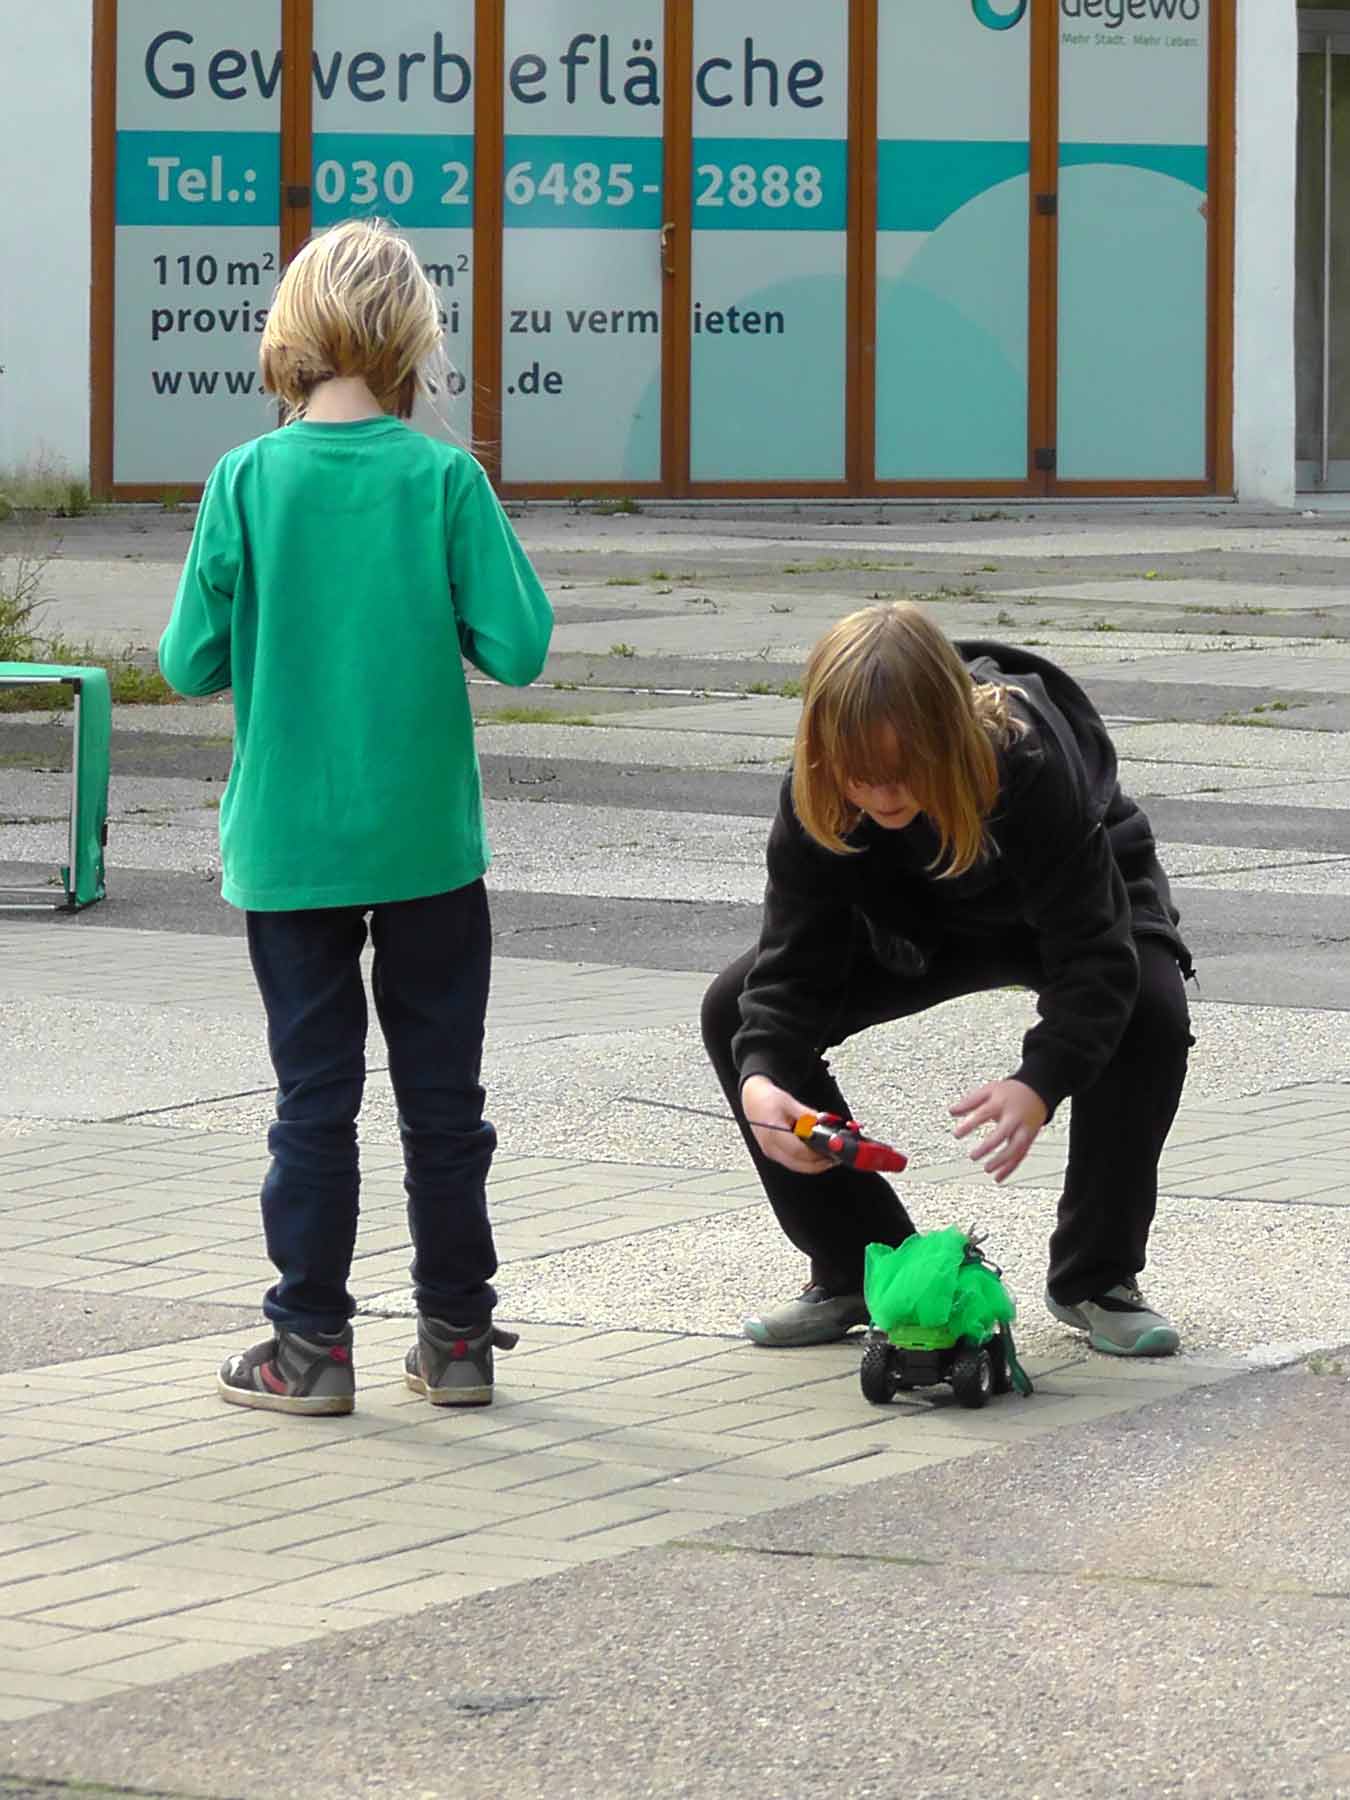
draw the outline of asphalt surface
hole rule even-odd
[[[1350,1465],[1350,1358],[1342,1353],[1209,1387],[1003,1452],[986,1452],[627,1556],[127,1694],[0,1727],[0,1795],[157,1794],[168,1800],[470,1800],[491,1795],[719,1800],[785,1795],[1249,1797],[1350,1795],[1350,1714],[1343,1676],[1350,1598],[1345,1472]],[[1350,855],[1350,810],[1338,802],[1350,701],[1340,655],[1350,632],[1343,519],[1249,518],[1224,509],[930,509],[647,510],[641,521],[524,510],[521,526],[556,597],[561,629],[592,634],[592,647],[558,647],[540,689],[473,692],[485,720],[517,707],[565,720],[679,708],[694,723],[707,695],[781,694],[801,673],[778,639],[886,592],[926,594],[952,633],[1100,649],[1084,683],[1110,718],[1157,723],[1159,777],[1205,761],[1189,731],[1240,721],[1242,747],[1145,802],[1160,840],[1239,852],[1242,887],[1176,884],[1206,1000],[1247,1008],[1273,1041],[1250,1043],[1227,1017],[1210,1077],[1240,1096],[1243,1057],[1280,1065],[1276,1017],[1329,1035],[1350,1003],[1350,913],[1334,867],[1300,878],[1289,857]],[[777,797],[776,743],[745,726],[747,765],[724,743],[701,768],[658,753],[656,731],[588,747],[527,723],[539,746],[482,754],[488,798],[529,804],[536,836],[549,842],[560,808],[765,822]],[[493,893],[497,950],[516,959],[711,973],[753,941],[759,909],[749,901],[561,892],[564,875],[626,834],[625,830],[557,845],[557,887]],[[166,611],[191,518],[130,512],[66,523],[54,622],[75,632],[106,620],[146,654]],[[0,1373],[83,1361],[110,1350],[176,1342],[254,1320],[233,1307],[0,1287]],[[213,877],[146,858],[117,865],[110,900],[80,917],[32,917],[24,932],[242,934]],[[119,835],[139,828],[135,783],[173,778],[200,785],[195,808],[210,807],[228,770],[228,742],[207,708],[116,731],[113,767],[131,785]],[[1260,638],[1270,659],[1250,680],[1154,680],[1120,648],[1134,634],[1184,634],[1198,647]],[[65,725],[0,715],[0,828],[31,817],[4,799],[6,777],[69,767]],[[600,1069],[587,1050],[519,1049],[519,1116]],[[708,1232],[651,1243],[649,1279],[686,1280]],[[685,1069],[674,1050],[649,1047],[628,1080],[654,1094]],[[1248,1261],[1276,1260],[1277,1204],[1242,1239]],[[1225,1282],[1223,1226],[1192,1247],[1210,1282]],[[706,1256],[734,1263],[742,1247],[733,1215]],[[1223,790],[1248,764],[1281,798]],[[631,1289],[635,1261],[620,1244],[608,1280]],[[51,872],[11,854],[0,882]],[[1286,682],[1279,668],[1302,647],[1306,675]],[[162,808],[163,837],[189,829]],[[0,1640],[23,1623],[0,1611]]]
[[[1332,1797],[1350,1792],[1350,1720],[1342,1666],[1350,1613],[1350,1539],[1345,1532],[1344,1477],[1350,1462],[1350,1363],[1331,1360],[1229,1383],[1002,1452],[979,1454],[659,1549],[479,1597],[403,1621],[264,1656],[145,1695],[87,1706],[73,1740],[59,1715],[10,1727],[5,1762],[51,1780],[76,1774],[217,1800],[328,1800],[335,1794],[426,1800],[626,1796],[734,1800],[813,1793],[965,1800],[972,1795]]]

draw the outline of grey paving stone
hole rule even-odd
[[[101,1295],[46,1289],[38,1291],[7,1286],[0,1288],[0,1374],[57,1363],[70,1363],[148,1344],[169,1345],[217,1331],[256,1328],[259,1318],[257,1311],[173,1301],[149,1302],[130,1295]]]

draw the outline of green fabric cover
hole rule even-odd
[[[872,1243],[865,1253],[864,1291],[872,1321],[900,1348],[947,1348],[964,1338],[980,1345],[990,1340],[1001,1323],[1012,1323],[1016,1305],[997,1272],[971,1247],[967,1232],[954,1227],[912,1236],[896,1248]]]
[[[110,763],[111,705],[108,674],[102,669],[63,665],[0,663],[0,681],[10,680],[21,686],[21,678],[77,678],[80,683],[79,726],[72,753],[77,774],[77,801],[74,828],[74,867],[61,866],[61,873],[68,900],[73,907],[84,907],[105,898],[104,837],[107,814]]]

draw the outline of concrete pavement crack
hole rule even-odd
[[[972,1559],[934,1557],[893,1553],[782,1548],[693,1539],[675,1539],[665,1547],[723,1555],[748,1555],[757,1557],[950,1571],[1016,1578],[1063,1580],[1095,1586],[1148,1587],[1268,1598],[1350,1602],[1350,1590],[1318,1590],[1292,1584],[1231,1583],[1216,1579],[1139,1572],[1015,1564],[993,1564]]]

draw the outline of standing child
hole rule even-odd
[[[897,602],[845,617],[817,646],[808,664],[794,762],[769,839],[767,896],[759,945],[715,980],[703,1004],[704,1041],[784,1232],[810,1259],[810,1280],[800,1297],[745,1321],[751,1340],[774,1347],[833,1341],[868,1318],[861,1285],[867,1244],[898,1245],[915,1227],[883,1177],[832,1166],[789,1132],[807,1110],[851,1116],[823,1053],[862,1029],[922,1011],[961,995],[1020,984],[1038,992],[1040,1021],[1026,1034],[1018,1066],[953,1103],[957,1138],[988,1127],[971,1154],[1000,1182],[1013,1173],[1060,1102],[1073,1095],[1066,1179],[1051,1247],[1047,1303],[1055,1318],[1086,1331],[1097,1350],[1124,1355],[1166,1354],[1178,1349],[1177,1331],[1145,1301],[1136,1284],[1156,1206],[1158,1161],[1180,1098],[1191,1040],[1182,978],[1192,968],[1146,816],[1118,787],[1115,749],[1095,708],[1066,673],[1032,654],[992,643],[952,644],[917,606]]]
[[[492,1325],[496,1259],[486,1204],[486,1176],[497,1138],[484,1116],[480,1066],[491,957],[482,797],[462,656],[499,682],[525,686],[541,672],[553,624],[550,606],[477,461],[407,425],[418,390],[430,391],[443,351],[438,300],[409,243],[380,222],[352,221],[316,238],[297,254],[280,283],[261,342],[262,383],[284,403],[290,423],[225,455],[208,480],[159,663],[167,681],[187,696],[234,689],[235,755],[220,812],[224,899],[246,911],[249,954],[265,1008],[279,1097],[261,1206],[267,1251],[280,1276],[262,1303],[274,1336],[224,1363],[218,1389],[227,1402],[294,1413],[350,1413],[355,1399],[349,1276],[358,1219],[357,1117],[363,1094],[368,1010],[360,960],[368,932],[374,947],[372,990],[399,1110],[418,1322],[406,1380],[435,1404],[483,1404],[492,1400],[493,1352],[517,1341]]]

